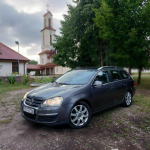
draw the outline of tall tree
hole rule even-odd
[[[102,66],[104,61],[106,61],[105,56],[107,53],[105,53],[105,47],[104,43],[101,39],[98,34],[99,30],[95,25],[93,18],[95,17],[95,13],[92,10],[92,8],[99,8],[101,4],[97,1],[90,0],[86,0],[82,1],[77,0],[73,2],[75,2],[76,6],[68,5],[68,14],[64,16],[64,21],[61,21],[61,29],[60,27],[61,32],[61,36],[56,36],[56,43],[53,44],[54,47],[59,50],[58,54],[54,56],[54,62],[63,66],[65,66],[73,68],[83,66]]]
[[[116,65],[124,67],[138,68],[139,69],[139,73],[138,84],[140,84],[141,72],[142,68],[148,65],[148,60],[150,57],[150,41],[148,37],[150,36],[150,16],[149,18],[150,10],[150,4],[149,0],[114,0],[101,0],[101,5],[99,9],[94,9],[96,16],[94,20],[96,24],[99,29],[99,34],[102,39],[109,42],[109,43],[113,50],[110,54],[110,55],[113,59]]]
[[[27,64],[38,64],[38,61],[34,60],[32,60]]]

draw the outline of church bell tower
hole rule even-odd
[[[43,25],[44,27],[41,31],[41,36],[42,42],[41,40],[42,48],[41,46],[42,50],[42,51],[51,50],[53,50],[54,49],[52,45],[52,43],[53,43],[55,39],[54,35],[56,31],[53,27],[53,16],[52,14],[48,9],[46,14],[44,14],[43,19]]]

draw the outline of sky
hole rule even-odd
[[[40,31],[44,28],[43,23],[43,16],[47,11],[47,6],[45,5],[49,4],[48,10],[49,9],[53,15],[53,25],[55,30],[56,28],[56,34],[59,36],[60,32],[59,28],[61,27],[60,22],[63,18],[63,14],[67,14],[67,4],[73,4],[72,0],[0,0],[0,42],[6,45],[16,51],[18,51],[18,48],[14,41],[19,41],[19,50],[20,54],[21,54],[32,60],[33,59],[39,62],[39,57],[38,53],[42,52],[41,51],[41,33]]]

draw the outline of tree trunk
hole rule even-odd
[[[141,79],[141,75],[142,67],[139,68],[138,79],[138,83],[137,83],[139,86]]]
[[[102,42],[100,42],[100,63],[102,67],[103,65],[103,55],[102,52],[103,54],[102,47]]]
[[[133,68],[129,67],[129,73],[131,76],[131,69]]]

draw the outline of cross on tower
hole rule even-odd
[[[49,11],[48,7],[49,9],[49,4],[47,3],[46,7],[47,5],[47,11]]]

